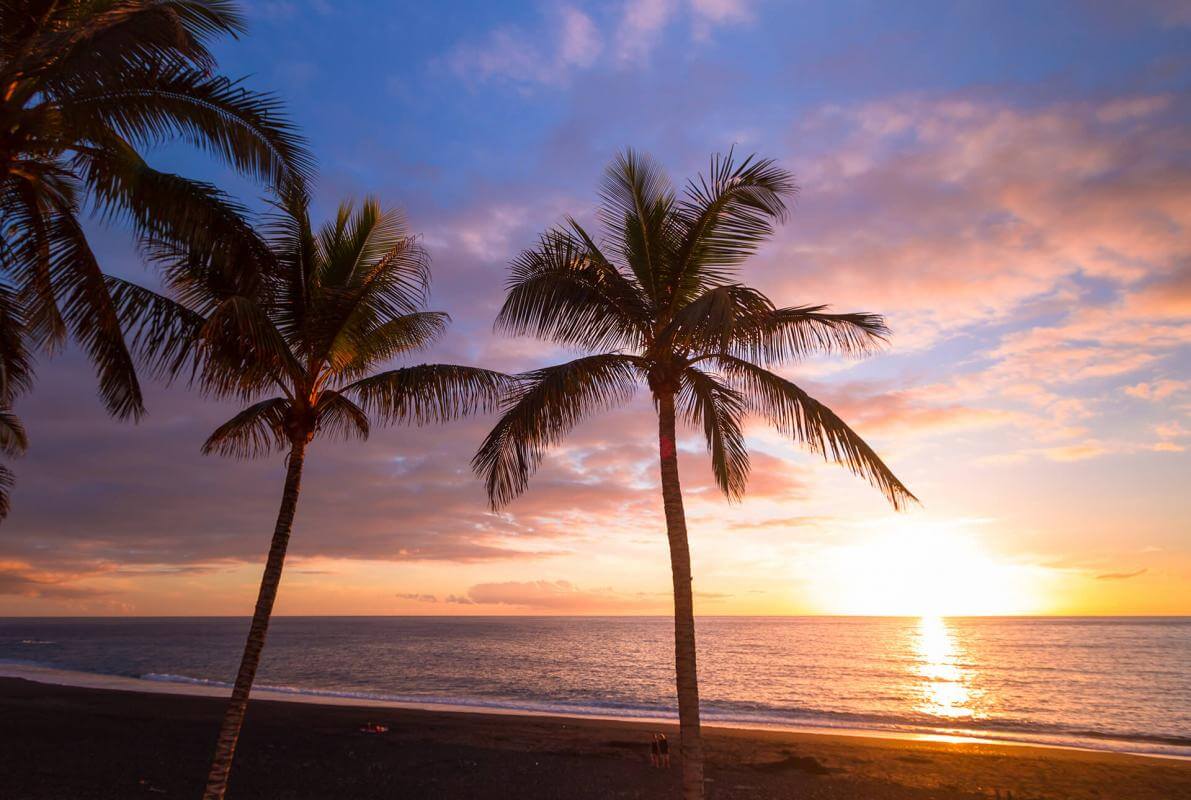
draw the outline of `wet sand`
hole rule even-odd
[[[649,732],[664,729],[677,752],[677,731],[671,727],[612,721],[253,701],[240,746],[228,800],[322,798],[517,798],[521,799],[678,798],[679,753],[669,771],[651,769],[648,758]],[[1011,797],[1015,800],[1165,800],[1191,796],[1191,762],[1117,754],[992,744],[954,743],[715,728],[706,730],[709,798],[870,798],[874,800]],[[0,799],[7,800],[77,798],[199,798],[223,703],[217,698],[58,686],[0,677]],[[390,725],[389,733],[371,736],[357,730],[368,720]]]

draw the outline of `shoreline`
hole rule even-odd
[[[743,721],[703,720],[702,728],[729,731],[752,732],[773,732],[844,738],[982,745],[1113,754],[1187,762],[1191,762],[1191,753],[1140,749],[1140,744],[1126,740],[1107,738],[1103,747],[1060,741],[1051,742],[963,732],[927,731]],[[676,725],[676,717],[668,717],[542,709],[462,703],[399,700],[315,690],[283,690],[275,688],[253,688],[252,700],[305,705],[505,717],[580,722],[585,720],[640,725]],[[17,679],[54,686],[187,697],[225,698],[230,696],[230,685],[179,676],[163,676],[162,680],[68,670],[51,667],[0,662],[0,679]],[[1150,744],[1155,748],[1188,748],[1175,745]],[[1106,743],[1121,745],[1113,748]]]
[[[602,800],[606,798],[678,798],[680,749],[676,725],[664,723],[286,702],[255,698],[250,706],[232,777],[230,800],[425,797],[441,800],[495,800],[515,796],[522,800]],[[989,800],[1009,797],[1033,800],[1160,800],[1191,795],[1191,763],[1117,753],[968,742],[948,742],[781,731],[707,727],[704,735],[711,800],[802,797],[823,800]],[[194,798],[200,792],[224,705],[219,697],[82,688],[0,677],[0,795],[15,800],[150,798]],[[650,733],[661,730],[671,739],[675,763],[671,770],[652,769],[647,761]],[[368,721],[388,725],[388,733],[372,736],[359,730]]]

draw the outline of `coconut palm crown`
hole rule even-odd
[[[189,380],[210,395],[240,397],[251,404],[215,430],[203,445],[203,452],[245,458],[287,452],[285,485],[253,619],[230,702],[222,724],[204,798],[223,798],[279,583],[297,504],[307,446],[317,437],[366,439],[374,422],[420,424],[450,420],[472,412],[496,409],[508,383],[506,376],[485,369],[445,364],[423,364],[386,370],[391,361],[430,345],[450,321],[445,313],[423,310],[429,287],[429,258],[397,212],[384,212],[375,200],[341,205],[335,218],[315,233],[311,228],[303,195],[288,196],[262,236],[245,224],[240,237],[206,249],[159,241],[146,250],[161,267],[173,298],[166,299],[125,284],[114,293],[123,320],[132,332],[136,354],[158,375]]]
[[[537,245],[514,260],[497,328],[511,334],[528,334],[593,353],[574,360],[525,373],[472,462],[497,509],[522,493],[548,447],[559,443],[583,417],[626,402],[642,383],[649,388],[658,417],[661,483],[674,580],[677,676],[685,796],[704,796],[689,554],[676,455],[676,417],[703,431],[717,485],[730,498],[740,498],[746,487],[750,461],[741,424],[748,413],[760,415],[786,436],[839,463],[877,487],[897,509],[916,499],[866,442],[827,407],[773,369],[813,354],[864,355],[885,343],[888,332],[882,317],[867,313],[832,314],[824,305],[781,307],[738,280],[739,267],[772,235],[775,223],[784,219],[795,188],[792,175],[768,159],[713,156],[708,174],[689,182],[682,194],[675,193],[663,172],[648,158],[629,150],[615,159],[605,173],[598,215],[606,233],[602,244],[573,219],[541,236]]]
[[[302,184],[312,165],[299,136],[284,117],[276,97],[250,90],[218,73],[210,46],[216,38],[241,34],[245,25],[234,3],[222,0],[3,0],[0,4],[0,273],[6,288],[21,295],[23,325],[2,338],[24,337],[53,350],[69,336],[79,343],[97,368],[101,397],[111,414],[138,419],[144,412],[142,393],[108,288],[120,281],[104,274],[87,241],[79,215],[88,205],[103,218],[118,218],[130,224],[138,235],[189,240],[217,238],[236,222],[226,197],[210,184],[152,168],[140,154],[144,149],[179,140],[209,153],[241,174],[274,187]]]

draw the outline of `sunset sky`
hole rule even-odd
[[[223,71],[280,94],[309,137],[320,166],[315,217],[322,220],[342,197],[372,194],[405,210],[434,258],[434,306],[453,315],[451,332],[426,358],[515,371],[567,359],[568,351],[490,333],[509,259],[567,212],[590,222],[602,168],[621,147],[650,151],[680,184],[729,147],[776,158],[796,174],[801,192],[792,216],[743,274],[782,306],[813,303],[886,314],[894,333],[888,351],[863,361],[814,360],[787,374],[851,423],[922,500],[922,507],[895,514],[875,490],[759,425],[750,429],[754,471],[746,500],[730,505],[714,489],[698,433],[687,430],[682,452],[698,614],[1191,614],[1191,3],[804,3],[707,0],[572,3],[383,3],[249,2],[250,34],[219,49]],[[468,463],[492,418],[438,428],[375,430],[370,442],[312,446],[278,614],[669,614],[670,575],[657,481],[656,422],[644,390],[632,405],[586,423],[542,466],[528,493],[499,515],[490,513]],[[37,390],[19,404],[32,450],[15,464],[14,512],[0,529],[0,614],[250,614],[279,499],[283,459],[244,463],[199,455],[204,437],[236,409],[176,388],[151,390],[148,419],[136,426],[106,418],[88,365],[71,352],[40,363]],[[153,163],[213,180],[256,204],[262,192],[179,146],[152,153]],[[93,224],[93,241],[108,271],[152,284],[124,230]]]

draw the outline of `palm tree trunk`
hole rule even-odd
[[[250,692],[260,661],[272,610],[277,593],[299,494],[306,445],[305,441],[294,442],[290,452],[283,495],[250,629],[230,701],[223,719],[204,795],[202,800],[223,800],[227,789],[229,776],[238,739],[246,712]]]
[[[690,556],[677,461],[674,398],[672,393],[658,392],[660,474],[671,561],[674,599],[675,645],[675,659],[680,728],[683,796],[687,800],[701,800],[704,796],[704,765],[701,735]]]

